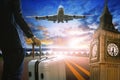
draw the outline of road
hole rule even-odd
[[[66,67],[66,80],[89,80],[90,73],[89,70],[90,72],[89,67],[89,62],[88,58],[84,57],[80,57],[68,56],[70,57],[65,57],[64,60]]]

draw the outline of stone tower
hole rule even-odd
[[[90,80],[120,80],[120,32],[116,29],[115,28],[112,22],[112,16],[108,8],[107,2],[104,7],[104,9],[100,18],[100,23],[98,29],[94,32],[93,37],[93,39],[91,43],[90,50],[90,71],[91,73]]]

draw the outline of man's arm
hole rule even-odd
[[[20,5],[20,0],[13,0],[13,8],[15,20],[20,27],[28,38],[34,37],[33,36],[33,35],[29,27],[25,21],[22,16]]]
[[[25,21],[22,16],[20,5],[20,0],[14,0],[13,3],[13,8],[15,20],[20,27],[28,38],[31,38],[33,42],[33,44],[38,45],[38,46],[42,44],[41,43],[40,40],[33,35],[31,30]]]

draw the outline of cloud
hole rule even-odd
[[[53,41],[49,39],[41,39],[40,41],[42,45],[48,45],[53,44]],[[28,45],[30,45],[34,42],[30,39],[32,38],[26,38],[25,36],[25,40]]]
[[[45,36],[49,36],[50,33],[47,31],[43,31],[43,35]]]
[[[42,26],[38,26],[38,28],[37,26],[38,30],[43,31],[47,31],[48,29],[47,28]]]
[[[88,26],[90,30],[96,30],[99,26],[99,24],[94,23],[89,25]]]
[[[38,30],[42,31],[42,35],[45,36],[49,36],[50,32],[49,34],[48,28],[41,26],[40,27],[39,25]]]
[[[34,24],[30,23],[28,23],[28,25],[32,31],[33,33],[39,31],[40,31]]]
[[[47,39],[42,39],[41,42],[43,45],[49,45],[53,44],[53,40]]]

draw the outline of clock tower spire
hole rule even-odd
[[[115,32],[118,32],[117,28],[116,30],[112,22],[112,16],[110,12],[107,4],[108,2],[109,1],[105,0],[105,4],[104,9],[100,18],[100,24],[98,28],[99,30],[99,28],[102,29]]]

